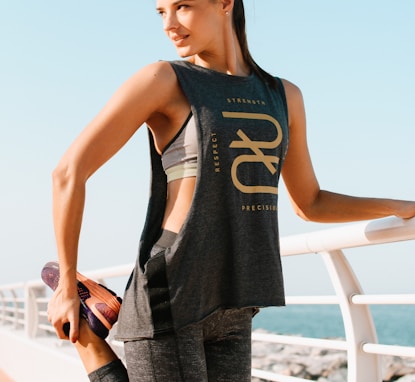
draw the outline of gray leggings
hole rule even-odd
[[[89,374],[90,382],[218,382],[251,382],[251,323],[253,310],[250,308],[238,309],[220,310],[212,314],[202,322],[196,323],[170,334],[151,339],[146,339],[126,342],[124,347],[126,356],[128,373],[120,360],[114,361]]]
[[[89,374],[90,382],[221,382],[249,382],[251,378],[251,328],[253,311],[252,307],[243,309],[222,309],[216,311],[202,321],[187,326],[177,331],[157,336],[151,339],[143,339],[125,342],[124,346],[128,372],[120,361],[115,361]],[[176,236],[173,232],[163,231],[162,235],[153,248],[151,256],[154,256],[172,245]]]
[[[128,374],[131,382],[237,382],[249,382],[251,378],[251,332],[252,308],[239,309],[219,310],[201,322],[190,325],[174,333],[161,336],[157,338],[126,342],[125,346]]]

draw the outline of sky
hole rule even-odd
[[[103,106],[120,85],[143,66],[155,61],[178,59],[175,50],[164,34],[154,0],[12,1],[0,0],[0,260],[0,285],[38,278],[44,263],[57,257],[53,232],[51,204],[51,172],[68,146]],[[345,194],[415,200],[414,157],[415,128],[414,124],[415,54],[415,2],[411,0],[336,0],[245,0],[249,47],[255,59],[264,69],[296,84],[303,92],[307,113],[309,146],[315,170],[322,188]],[[79,270],[87,270],[134,262],[147,206],[149,183],[149,166],[146,128],[142,127],[131,139],[124,148],[88,181],[86,206],[79,251]],[[415,246],[413,242],[346,251],[347,257],[353,266],[365,291],[369,293],[414,293]],[[326,293],[332,289],[319,255],[283,259],[287,294]],[[337,225],[304,222],[294,214],[282,184],[280,191],[280,230],[282,236],[330,228]]]

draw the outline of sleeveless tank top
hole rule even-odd
[[[247,77],[232,76],[192,64],[187,61],[172,61],[172,65],[180,85],[190,104],[196,127],[198,147],[198,167],[194,193],[191,206],[185,222],[172,245],[157,256],[150,257],[151,249],[159,236],[167,199],[167,178],[150,132],[149,137],[152,172],[151,189],[146,220],[140,241],[138,258],[125,292],[119,319],[117,338],[124,341],[142,338],[151,338],[201,320],[218,309],[273,306],[284,305],[285,299],[279,245],[278,216],[278,182],[288,144],[288,116],[284,88],[280,79],[276,79],[279,85],[276,89],[270,87],[254,74]]]

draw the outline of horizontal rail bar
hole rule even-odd
[[[40,298],[36,298],[36,302],[39,303],[49,303],[50,299],[49,297],[38,297]]]
[[[392,217],[372,221],[344,226],[318,231],[297,235],[287,236],[281,238],[281,256],[288,256],[311,253],[328,252],[335,250],[401,241],[415,239],[415,217],[407,220]]]
[[[15,313],[16,312],[16,308],[12,306],[8,306],[4,308],[4,311],[9,312]]]
[[[252,339],[255,341],[259,341],[263,342],[283,344],[298,345],[331,349],[340,350],[347,350],[347,345],[346,341],[342,340],[334,340],[314,338],[304,337],[300,337],[281,335],[266,333],[252,332]]]
[[[415,294],[392,294],[390,295],[353,295],[351,298],[352,303],[358,305],[370,305],[383,304],[387,305],[400,304],[404,305],[409,304],[415,304]]]
[[[2,298],[1,301],[4,302],[16,304],[17,303],[23,303],[26,301],[22,298],[18,298],[8,297],[4,297],[6,298]]]
[[[129,263],[131,264],[127,264],[119,266],[107,268],[99,269],[101,270],[83,272],[85,275],[91,278],[96,279],[96,278],[103,279],[112,278],[123,277],[130,274],[134,267],[134,263]]]
[[[1,318],[2,321],[15,322],[16,320],[17,319],[13,316],[5,316]]]
[[[55,331],[55,329],[49,324],[40,324],[37,326],[41,329],[54,333]]]
[[[5,291],[9,291],[19,289],[23,289],[25,287],[25,283],[24,282],[21,282],[17,283],[1,285],[0,287],[0,290]]]
[[[386,218],[314,232],[281,238],[281,250],[282,256],[287,256],[318,253],[330,253],[348,248],[359,247],[415,239],[415,218],[406,220],[395,218]],[[9,322],[15,326],[21,325],[31,327],[32,323],[28,322],[36,317],[35,324],[37,328],[51,333],[55,332],[54,328],[46,322],[47,312],[43,304],[49,303],[49,298],[43,296],[46,288],[41,279],[22,283],[18,283],[0,286],[0,318],[1,322]],[[366,357],[370,354],[409,357],[415,357],[415,347],[384,345],[376,344],[376,339],[367,338],[353,342],[346,334],[346,340],[299,337],[288,335],[280,335],[269,333],[253,332],[252,337],[253,341],[323,348],[344,351],[348,353],[349,362],[356,363],[356,359],[350,356],[353,346],[358,346],[360,354]],[[343,305],[353,309],[360,308],[352,305],[361,305],[382,304],[386,305],[399,304],[415,304],[415,294],[365,295],[359,288],[355,288],[349,292],[344,294],[323,296],[286,296],[286,305]],[[82,272],[87,276],[101,282],[111,279],[128,276],[134,267],[132,263],[119,266]],[[307,380],[284,375],[280,375],[269,371],[253,369],[253,376],[271,381],[286,382],[306,382]],[[124,343],[112,340],[110,344],[122,347]],[[25,311],[24,306],[32,308]],[[346,315],[343,309],[343,321]],[[361,341],[371,341],[362,344]],[[24,300],[26,296],[30,301]]]
[[[252,376],[267,380],[267,381],[280,382],[310,382],[310,380],[308,380],[301,378],[288,376],[274,373],[262,370],[256,369],[252,369]]]
[[[295,304],[302,305],[334,305],[339,304],[339,300],[338,297],[333,295],[334,296],[286,296],[286,297],[285,301],[287,305],[297,305]]]
[[[392,345],[386,345],[378,344],[366,343],[362,345],[362,350],[367,353],[382,355],[388,355],[406,357],[415,357],[415,347],[411,347]]]

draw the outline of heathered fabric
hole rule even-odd
[[[129,382],[251,382],[251,334],[252,308],[243,309],[217,310],[207,318],[180,329],[175,332],[157,336],[158,338],[127,341],[124,345]]]
[[[175,61],[170,63],[189,102],[196,122],[199,146],[197,179],[193,201],[186,220],[173,245],[161,255],[149,259],[150,251],[159,234],[164,212],[166,196],[166,177],[162,168],[160,155],[156,152],[153,139],[149,133],[152,168],[151,193],[136,266],[129,280],[122,305],[117,336],[121,341],[146,337],[151,338],[160,333],[181,328],[204,318],[219,308],[232,308],[278,306],[285,304],[279,245],[277,208],[279,175],[288,144],[287,107],[282,82],[278,79],[278,90],[269,87],[253,74],[247,77],[232,76],[194,65],[186,61]]]
[[[129,382],[129,378],[128,375],[127,370],[121,360],[117,359],[107,364],[92,372],[88,376],[90,382]]]

